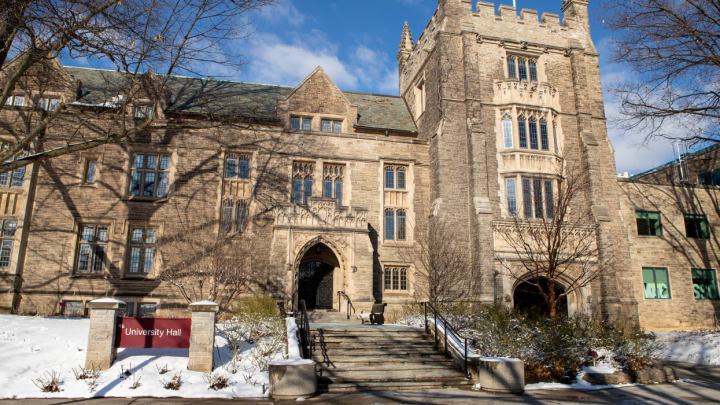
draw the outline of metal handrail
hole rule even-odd
[[[471,376],[468,372],[468,338],[461,337],[439,312],[428,302],[424,302],[425,328],[426,333],[429,333],[428,316],[428,307],[432,310],[434,317],[434,337],[436,346],[439,343],[438,338],[438,318],[440,318],[444,331],[444,347],[446,356],[450,356],[448,345],[448,331],[450,334],[451,338],[455,340],[459,345],[464,343],[463,347],[464,349],[464,373],[466,374],[466,378],[471,378]]]
[[[341,303],[341,298],[345,298],[347,302],[347,318],[349,321],[351,313],[350,311],[352,308],[352,313],[356,313],[356,311],[348,295],[347,295],[342,291],[338,291],[338,311],[340,311]]]
[[[298,314],[300,318],[298,323],[298,327],[301,335],[301,345],[303,353],[302,354],[304,359],[311,359],[314,346],[314,342],[311,336],[310,331],[309,320],[307,312],[306,305],[304,300],[299,300],[299,309]]]

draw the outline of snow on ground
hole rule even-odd
[[[582,379],[586,372],[593,372],[591,371],[587,371],[585,369],[579,373],[576,378],[576,383],[571,384],[553,383],[544,383],[528,384],[525,386],[525,390],[552,390],[563,389],[586,390],[599,390],[603,389],[625,387],[630,386],[641,385],[636,383],[632,384],[604,385],[593,385],[589,382]]]
[[[233,373],[218,365],[226,364],[231,356],[226,340],[217,335],[216,342],[223,361],[215,354],[216,373],[228,376],[231,386],[217,391],[211,390],[203,378],[204,374],[187,370],[188,349],[119,349],[117,359],[111,369],[102,372],[97,388],[91,393],[85,380],[76,380],[72,370],[84,366],[90,319],[32,317],[0,314],[0,398],[30,398],[53,397],[64,398],[103,397],[183,397],[256,398],[267,396],[269,376],[267,372],[260,372],[251,365],[248,352],[255,346],[245,345],[237,373]],[[31,381],[44,376],[46,372],[59,371],[62,381],[59,393],[43,393]],[[181,371],[182,387],[177,391],[164,389],[161,381],[171,379]],[[129,370],[135,375],[124,379],[119,378],[121,367]],[[166,366],[171,371],[161,375],[157,369]],[[139,387],[131,389],[134,381],[140,381]]]
[[[709,365],[720,365],[720,331],[715,331],[707,330],[704,331],[655,332],[656,340],[660,345],[660,349],[655,352],[656,357],[660,360],[682,362]]]

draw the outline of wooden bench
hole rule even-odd
[[[359,314],[359,318],[360,318],[363,324],[368,321],[372,324],[384,325],[384,311],[387,304],[385,303],[377,303],[372,306],[370,313],[363,313]]]

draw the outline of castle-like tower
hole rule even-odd
[[[514,215],[529,216],[543,215],[523,205],[523,196],[552,191],[557,164],[562,157],[589,174],[592,185],[583,202],[591,208],[598,227],[601,254],[615,254],[617,266],[589,287],[569,296],[569,309],[599,311],[613,319],[637,315],[630,270],[626,226],[619,214],[619,188],[615,173],[614,152],[607,135],[598,61],[599,56],[591,39],[587,0],[564,0],[562,23],[558,15],[523,9],[518,15],[515,8],[501,5],[496,15],[494,4],[480,1],[474,6],[466,0],[440,0],[436,12],[415,44],[408,26],[404,27],[399,51],[400,91],[417,123],[420,139],[427,140],[430,146],[430,197],[438,215],[445,215],[468,245],[472,256],[473,270],[467,287],[483,302],[493,301],[493,270],[500,271],[498,293],[507,302],[511,300],[516,281],[502,272],[498,257],[508,256],[494,230]]]

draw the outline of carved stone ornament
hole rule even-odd
[[[309,197],[309,206],[292,204],[281,204],[275,208],[275,226],[312,227],[367,229],[367,224],[365,218],[365,209],[358,208],[342,207],[337,207],[337,200],[314,197]]]

